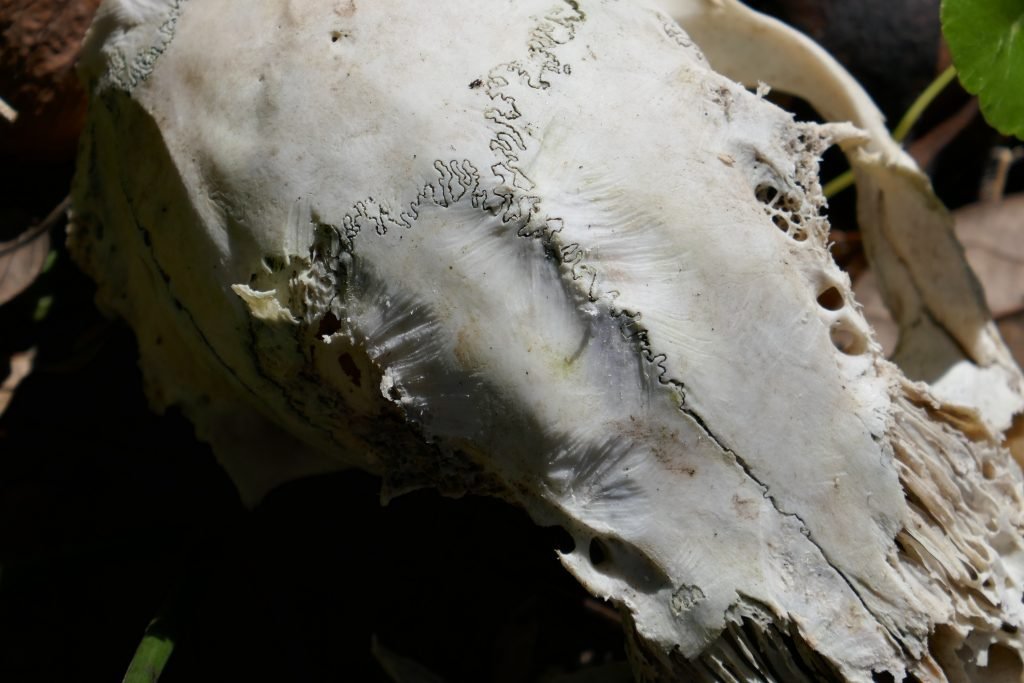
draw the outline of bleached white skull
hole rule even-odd
[[[89,42],[84,65],[93,98],[75,193],[74,249],[100,285],[100,300],[136,328],[152,403],[182,405],[251,501],[283,479],[345,466],[382,474],[388,495],[423,485],[496,494],[526,509],[539,524],[564,526],[576,541],[561,562],[590,590],[619,604],[630,625],[639,677],[726,680],[872,680],[873,673],[927,680],[1006,680],[989,662],[1020,668],[1022,611],[1021,474],[995,436],[1021,407],[1019,374],[992,328],[924,180],[878,131],[871,103],[804,43],[769,23],[786,49],[763,59],[768,70],[788,58],[809,60],[793,87],[837,86],[845,100],[831,103],[863,126],[803,124],[717,72],[670,16],[640,3],[593,0],[366,2],[360,0],[121,0],[104,4]],[[837,140],[853,151],[868,217],[886,224],[873,246],[905,327],[924,319],[952,340],[939,394],[974,406],[954,409],[883,358],[829,254],[817,156]],[[717,37],[708,48],[739,79],[756,59],[758,17],[731,3],[676,3],[668,8],[698,36],[740,35],[734,54]],[[886,258],[888,243],[937,215],[930,260]]]

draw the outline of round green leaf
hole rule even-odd
[[[982,112],[988,122],[1002,133],[1011,134],[1024,139],[1024,0],[943,0],[941,8],[942,28],[962,83],[968,91],[978,96]]]

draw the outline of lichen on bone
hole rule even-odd
[[[75,193],[74,247],[79,261],[98,279],[101,302],[135,327],[151,399],[157,407],[181,404],[251,502],[282,480],[333,468],[358,467],[383,476],[386,497],[423,485],[498,495],[526,509],[539,524],[564,526],[576,544],[559,559],[589,590],[616,603],[627,619],[638,677],[722,680],[871,680],[876,673],[930,680],[983,675],[990,652],[1021,657],[1021,473],[992,433],[996,419],[945,403],[883,358],[829,249],[816,161],[828,144],[862,145],[871,138],[851,126],[804,124],[711,69],[701,51],[668,15],[629,2],[525,0],[498,12],[454,0],[422,9],[407,3],[340,3],[323,0],[216,0],[142,3],[108,2],[84,60],[93,98]],[[226,24],[241,38],[223,41],[213,34]]]

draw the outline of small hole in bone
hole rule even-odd
[[[989,672],[987,676],[975,679],[987,683],[993,683],[997,681],[1019,681],[1024,673],[1024,663],[1019,653],[1007,646],[1000,644],[994,644],[989,647],[988,654],[988,666],[984,669]]]
[[[887,671],[882,672],[872,672],[872,681],[875,683],[895,683],[894,675]]]
[[[596,567],[600,565],[606,561],[608,557],[608,552],[604,543],[600,539],[594,538],[590,540],[589,549],[589,556],[591,564]]]
[[[802,229],[798,229],[792,234],[792,238],[797,241],[800,242],[806,241],[808,238],[807,232]]]
[[[844,299],[837,287],[831,286],[819,294],[817,298],[818,305],[827,310],[832,311],[837,311],[843,308],[844,304]]]
[[[542,530],[548,543],[558,551],[563,554],[571,554],[575,549],[575,541],[573,537],[564,527],[556,525],[557,526],[546,527]]]
[[[318,337],[329,337],[338,331],[341,327],[340,322],[336,316],[332,313],[328,311],[321,319],[318,327],[317,334]]]
[[[800,207],[800,201],[795,196],[787,194],[783,196],[780,202],[781,208],[791,212],[796,212]]]
[[[785,217],[780,214],[776,214],[772,216],[772,220],[776,227],[777,227],[784,232],[788,232],[789,228],[789,224]]]
[[[361,371],[351,356],[347,353],[343,353],[338,358],[339,365],[344,372],[356,387],[361,387]]]
[[[778,190],[773,186],[766,184],[761,184],[756,187],[755,191],[755,195],[758,200],[759,201],[765,204],[769,204],[778,196]]]
[[[285,266],[283,259],[271,255],[263,257],[262,261],[263,265],[268,272],[273,273],[283,270]]]
[[[842,321],[839,321],[830,328],[830,337],[832,342],[836,349],[847,355],[859,355],[865,351],[866,347],[866,341],[862,335],[848,324]]]

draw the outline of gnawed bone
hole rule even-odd
[[[842,144],[857,177],[859,222],[867,251],[886,303],[900,325],[900,343],[893,359],[909,377],[930,382],[934,394],[944,400],[974,408],[992,430],[1002,432],[1010,426],[1013,415],[1024,411],[1024,379],[992,323],[978,284],[953,233],[953,218],[933,193],[927,178],[891,137],[879,110],[852,77],[830,56],[806,36],[776,20],[753,11],[736,0],[650,0],[674,17],[705,48],[713,68],[749,86],[762,82],[806,99],[828,120],[852,121],[868,135]]]
[[[497,494],[523,507],[541,524],[564,526],[577,542],[560,560],[588,589],[619,604],[628,622],[639,677],[684,680],[872,680],[873,672],[931,680],[1008,680],[992,663],[1020,668],[1022,607],[1021,473],[977,412],[944,404],[885,360],[853,301],[848,279],[830,259],[816,160],[828,144],[865,140],[852,126],[802,124],[712,69],[670,17],[631,3],[524,0],[492,12],[473,2],[422,4],[268,0],[124,1],[106,4],[87,48],[84,71],[94,96],[75,189],[74,249],[100,286],[100,301],[135,327],[152,403],[182,405],[250,501],[288,477],[355,466],[384,476],[388,493],[424,485]]]

